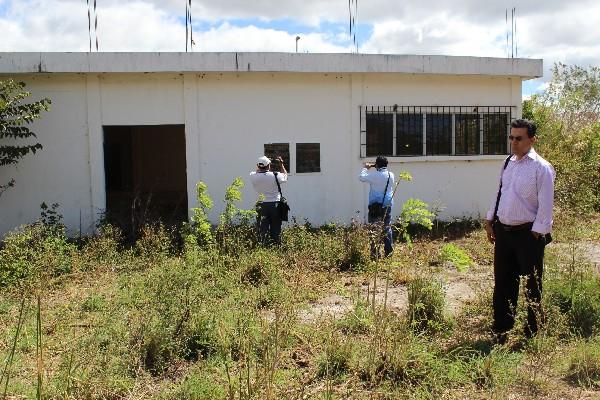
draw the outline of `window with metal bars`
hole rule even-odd
[[[395,106],[361,106],[360,119],[361,157],[371,157],[379,155],[392,156],[484,155],[508,154],[507,137],[510,123],[514,118],[516,108],[512,106]]]

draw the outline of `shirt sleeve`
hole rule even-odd
[[[532,231],[542,234],[550,233],[552,229],[553,219],[553,209],[554,187],[555,172],[551,165],[547,164],[539,168],[536,175],[538,195],[538,211],[532,227]]]
[[[287,181],[288,177],[289,176],[285,173],[278,173],[277,176],[278,181],[281,183],[283,183]]]
[[[362,169],[359,175],[359,180],[362,182],[370,182],[370,175],[367,168],[362,168]]]

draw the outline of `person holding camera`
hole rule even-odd
[[[489,241],[494,244],[493,329],[497,343],[504,343],[507,338],[507,332],[514,327],[515,319],[515,309],[517,302],[521,275],[526,277],[526,295],[528,312],[525,336],[532,337],[538,330],[538,322],[543,318],[541,304],[544,249],[551,239],[550,234],[553,222],[553,204],[555,171],[551,164],[535,152],[533,145],[537,140],[535,123],[525,119],[518,119],[512,122],[509,137],[512,153],[505,161],[500,176],[499,188],[486,216],[485,229]]]
[[[377,156],[375,163],[365,162],[363,167],[359,175],[359,180],[370,184],[368,207],[368,223],[383,223],[383,240],[385,256],[389,256],[393,250],[393,241],[391,225],[391,211],[393,203],[394,174],[387,170],[388,161],[385,156]],[[371,243],[371,255],[374,259],[377,254],[375,243]],[[370,171],[371,168],[376,170]]]
[[[271,160],[265,156],[258,157],[257,170],[250,172],[250,179],[255,191],[264,198],[257,206],[258,215],[260,240],[265,244],[272,243],[280,244],[281,240],[281,228],[282,222],[280,208],[281,193],[279,185],[287,181],[287,173],[282,158],[279,156],[274,159],[278,162],[279,172],[271,172]]]

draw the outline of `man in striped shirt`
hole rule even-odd
[[[487,214],[485,228],[489,242],[495,243],[494,262],[494,281],[493,306],[494,322],[493,329],[500,344],[506,341],[506,334],[514,325],[515,308],[518,300],[519,282],[520,275],[526,277],[526,297],[528,305],[528,315],[525,333],[528,338],[536,334],[541,317],[541,301],[544,249],[552,228],[554,187],[555,172],[551,164],[535,152],[533,145],[537,141],[535,124],[528,120],[518,119],[512,122],[509,138],[513,155],[507,159],[500,175],[500,188]]]

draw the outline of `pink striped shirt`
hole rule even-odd
[[[517,160],[516,156],[512,156],[505,170],[501,171],[502,191],[497,214],[499,221],[506,225],[518,225],[533,222],[532,231],[544,234],[551,232],[553,221],[553,205],[555,172],[551,164],[536,153],[533,147],[521,160]],[[497,194],[496,192],[486,218],[490,222],[493,217]]]

